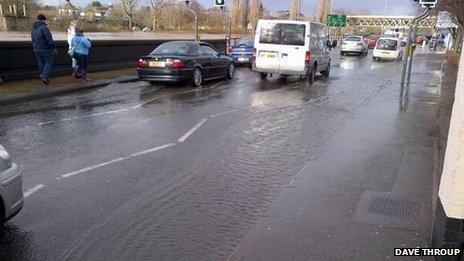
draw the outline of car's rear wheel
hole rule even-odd
[[[154,85],[158,84],[154,81],[149,81],[149,84],[154,86]]]
[[[331,65],[329,61],[327,69],[323,71],[321,71],[321,74],[325,77],[327,77],[325,78],[329,77],[330,73]]]
[[[343,56],[345,55],[345,52],[340,52],[340,55]]]
[[[192,84],[194,87],[198,87],[202,85],[203,81],[203,74],[200,68],[199,67],[195,67],[193,71],[192,80]]]
[[[260,78],[261,80],[265,80],[267,77],[267,73],[260,73]]]
[[[236,73],[236,68],[232,62],[231,62],[229,66],[228,72],[227,74],[227,78],[229,79],[233,79],[235,77]]]

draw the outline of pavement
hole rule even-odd
[[[247,68],[240,68],[235,79],[207,82],[203,87],[176,86],[152,86],[144,82],[115,82],[103,87],[51,97],[0,105],[0,144],[5,146],[22,169],[26,199],[23,210],[0,231],[0,256],[7,260],[330,260],[338,259],[373,260],[393,259],[393,247],[427,246],[430,242],[432,211],[434,148],[437,130],[436,117],[442,79],[443,56],[424,51],[416,56],[411,86],[403,88],[398,87],[402,62],[373,62],[370,54],[366,57],[340,57],[336,49],[332,54],[333,66],[329,79],[319,75],[313,85],[297,78],[273,78],[263,81]]]
[[[89,78],[93,80],[90,82],[85,82],[81,80],[77,80],[69,75],[63,76],[57,76],[52,78],[49,84],[45,85],[38,79],[19,80],[13,81],[0,82],[0,104],[4,104],[17,102],[58,95],[72,92],[105,86],[117,82],[125,82],[137,80],[137,71],[133,68],[129,68],[127,69],[122,69],[98,72],[89,72]]]

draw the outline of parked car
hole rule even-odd
[[[359,55],[366,55],[368,51],[368,49],[367,45],[364,41],[363,37],[361,36],[349,36],[342,40],[340,55],[341,54],[342,56],[349,53],[355,53]]]
[[[202,42],[198,43],[193,41],[171,41],[162,44],[156,48],[148,55],[142,57],[138,60],[137,69],[139,79],[152,83],[179,82],[189,82],[194,86],[201,86],[204,80],[223,78],[227,78],[231,79],[235,77],[236,69],[232,58],[226,55],[222,55],[214,46]]]
[[[241,38],[235,45],[229,47],[228,53],[230,57],[231,56],[233,60],[236,65],[251,65],[253,61],[253,57],[254,39],[251,37]]]
[[[368,36],[366,39],[366,43],[368,47],[368,49],[373,49],[375,46],[379,37],[377,36]]]
[[[414,43],[421,45],[422,45],[423,41],[426,40],[426,37],[422,35],[420,35],[416,36],[413,40],[413,44]]]
[[[395,60],[401,60],[403,55],[403,48],[401,48],[401,41],[397,38],[390,37],[388,38],[379,38],[375,47],[373,51],[373,59],[376,60],[384,59]]]
[[[278,74],[282,76],[306,76],[310,83],[314,82],[316,73],[319,72],[328,77],[330,73],[330,65],[331,61],[329,51],[332,45],[329,40],[327,26],[319,23],[303,21],[279,20],[259,20],[257,26],[254,43],[254,56],[253,71],[258,72],[263,80],[267,78],[268,74]]]
[[[21,209],[23,205],[22,176],[16,164],[12,162],[10,156],[4,147],[0,145],[0,224],[3,224],[10,219],[16,215]]]

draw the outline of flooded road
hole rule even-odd
[[[340,57],[334,50],[331,75],[328,79],[319,75],[312,86],[308,81],[290,77],[286,79],[276,77],[263,81],[247,68],[241,68],[234,80],[209,82],[199,89],[186,86],[153,86],[143,82],[114,84],[96,90],[8,105],[0,107],[0,143],[6,147],[23,172],[24,190],[28,192],[23,210],[0,231],[0,257],[8,260],[226,260],[269,207],[290,185],[307,162],[316,158],[327,149],[327,145],[343,125],[352,121],[357,110],[371,103],[381,93],[391,90],[398,105],[392,114],[406,110],[409,102],[403,92],[396,97],[402,62],[373,62],[371,57]],[[416,77],[421,79],[429,77],[430,71],[440,71],[440,62],[430,62],[427,54],[416,60],[416,70],[427,73]]]

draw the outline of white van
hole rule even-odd
[[[330,49],[332,45],[329,40],[327,26],[319,23],[303,21],[279,20],[259,20],[257,25],[254,42],[253,63],[253,71],[259,72],[261,79],[265,79],[270,74],[278,74],[282,76],[307,76],[308,80],[313,84],[316,72],[321,72],[324,76],[328,77],[330,73]]]

